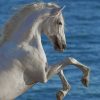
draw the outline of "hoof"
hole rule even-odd
[[[64,95],[62,91],[60,91],[56,94],[57,100],[63,100]]]
[[[88,87],[89,83],[89,79],[87,78],[82,78],[81,83],[82,81],[82,84],[86,87]]]
[[[85,76],[83,77],[81,81],[84,86],[87,87],[88,87],[89,83],[90,70],[91,69],[88,69]]]

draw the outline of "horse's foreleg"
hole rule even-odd
[[[78,68],[83,72],[83,76],[81,80],[82,84],[87,87],[89,83],[89,79],[90,69],[85,65],[81,63],[74,58],[68,58],[68,59],[70,63],[70,64],[74,65]]]
[[[83,75],[82,80],[81,80],[84,86],[88,86],[89,78],[89,73],[90,71],[88,67],[82,64],[75,59],[70,57],[68,58],[63,60],[59,63],[54,65],[50,68],[47,70],[47,79],[56,74],[60,72],[63,68],[68,67],[67,65],[74,65],[78,68],[83,72]]]
[[[62,100],[63,97],[67,94],[71,87],[66,79],[64,75],[63,70],[61,70],[58,74],[61,80],[63,86],[62,90],[58,91],[57,96],[57,100]]]
[[[70,89],[70,86],[65,77],[62,70],[64,70],[62,69],[69,66],[67,65],[74,65],[78,68],[83,72],[82,82],[84,86],[87,86],[89,81],[89,73],[90,71],[88,67],[82,64],[75,59],[73,58],[68,57],[70,58],[68,58],[63,60],[59,63],[54,65],[47,69],[47,79],[48,79],[53,76],[53,75],[58,74],[61,80],[63,85],[63,89],[58,92],[57,94],[57,98],[58,100],[62,100],[63,97],[67,94]]]

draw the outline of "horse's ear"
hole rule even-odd
[[[55,15],[60,15],[62,11],[65,7],[64,5],[62,8],[57,8],[52,10],[51,14],[54,16]]]

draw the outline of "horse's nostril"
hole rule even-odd
[[[62,47],[64,50],[66,48],[66,44],[63,44]]]

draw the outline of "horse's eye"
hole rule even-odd
[[[57,22],[58,25],[62,25],[62,22]]]

